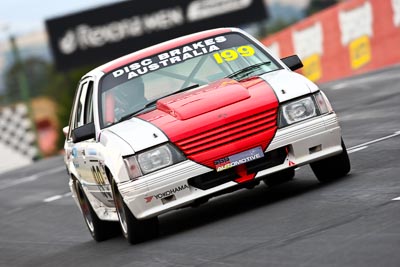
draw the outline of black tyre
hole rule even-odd
[[[294,168],[289,168],[291,169],[285,169],[285,170],[274,173],[267,176],[263,179],[264,183],[269,187],[278,185],[289,181],[293,179],[295,175],[295,171]]]
[[[343,149],[341,153],[319,161],[310,164],[311,167],[318,180],[321,182],[327,182],[344,176],[350,172],[351,167],[350,162],[346,148],[345,143],[344,145],[343,139],[341,143]]]
[[[113,179],[112,183],[112,187],[114,200],[117,211],[122,232],[124,236],[130,244],[134,244],[138,243],[155,238],[159,235],[158,218],[156,217],[144,220],[140,220],[136,219],[123,200],[122,196],[120,194],[115,182]]]
[[[100,242],[106,240],[119,234],[120,233],[119,226],[117,222],[105,221],[101,220],[97,215],[93,209],[81,185],[78,181],[75,181],[75,186],[79,202],[84,220],[90,233],[92,237],[95,241]]]

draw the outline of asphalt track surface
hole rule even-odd
[[[245,189],[219,197],[198,208],[186,208],[160,216],[161,237],[132,247],[121,235],[100,244],[93,241],[68,190],[66,175],[61,156],[44,160],[28,167],[0,175],[0,266],[212,266],[400,266],[400,66],[389,69],[322,85],[339,115],[352,165],[352,173],[344,178],[328,184],[319,184],[307,165],[296,171],[296,177],[293,181],[270,189],[263,184],[252,190]]]

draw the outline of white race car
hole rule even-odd
[[[80,81],[73,106],[69,126],[65,127],[65,161],[70,177],[69,185],[92,236],[97,241],[105,240],[120,226],[123,234],[131,244],[158,236],[158,215],[179,208],[199,205],[214,196],[240,188],[251,188],[263,181],[270,186],[290,180],[294,177],[296,167],[309,163],[318,180],[324,182],[346,175],[350,170],[350,162],[342,139],[337,117],[324,93],[313,83],[301,75],[292,71],[303,66],[297,55],[280,59],[271,54],[263,45],[250,35],[236,28],[221,28],[197,33],[172,40],[141,50],[112,61],[89,72]]]

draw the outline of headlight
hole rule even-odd
[[[171,144],[166,144],[148,150],[126,158],[124,159],[130,178],[134,180],[143,175],[172,165],[182,161],[185,159],[184,155],[179,151]]]
[[[280,109],[279,126],[282,127],[314,117],[323,114],[327,113],[332,110],[329,103],[322,93],[318,92],[316,94],[297,100],[282,105]]]

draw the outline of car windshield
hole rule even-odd
[[[164,52],[128,64],[105,75],[100,82],[99,105],[101,128],[112,125],[138,113],[153,108],[157,100],[178,91],[188,90],[225,78],[239,80],[275,70],[281,68],[271,56],[251,40],[239,33],[227,33],[183,45]]]

